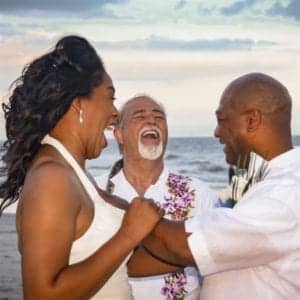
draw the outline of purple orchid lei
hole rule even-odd
[[[192,180],[188,177],[171,173],[170,173],[168,177],[167,183],[169,195],[164,197],[164,202],[162,205],[167,215],[169,215],[171,219],[179,221],[188,219],[190,210],[193,208],[193,203],[195,199],[195,190],[191,188],[189,184]],[[164,285],[161,290],[161,294],[165,296],[167,300],[183,300],[188,291],[185,290],[185,286],[187,283],[187,278],[183,270],[178,272],[169,274],[164,277]]]
[[[192,180],[190,178],[182,175],[178,175],[173,173],[170,173],[167,180],[168,191],[170,195],[164,197],[164,202],[162,205],[166,213],[166,215],[170,216],[172,220],[180,221],[185,220],[189,218],[188,214],[193,207],[193,203],[195,199],[195,190],[190,188],[189,184]]]
[[[176,272],[178,273],[173,273],[168,275],[164,277],[165,283],[165,284],[161,290],[161,293],[165,296],[167,300],[183,300],[185,295],[187,294],[187,290],[186,292],[185,287],[187,280],[186,276],[184,272]]]

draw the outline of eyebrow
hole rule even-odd
[[[138,114],[146,112],[145,111],[145,109],[140,109],[136,111],[132,114],[134,116]],[[156,108],[152,109],[152,112],[159,113],[165,115],[164,111],[163,111],[159,109],[154,109]]]
[[[165,115],[165,112],[163,110],[159,109],[153,109],[152,112],[160,113],[161,114]]]
[[[135,110],[137,111],[133,112],[132,116],[133,114],[133,116],[138,114],[141,113],[145,112],[145,110],[143,109],[138,109],[140,110]]]

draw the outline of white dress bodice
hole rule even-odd
[[[67,149],[57,140],[48,135],[43,139],[42,144],[48,144],[56,148],[74,170],[86,191],[94,203],[94,217],[90,226],[83,236],[76,240],[73,244],[71,250],[69,263],[72,264],[79,262],[91,255],[117,232],[120,227],[123,217],[124,211],[110,205],[101,198],[96,189],[85,173]],[[128,282],[126,263],[125,260],[101,289],[92,299],[97,300],[125,300],[132,299],[130,286]]]

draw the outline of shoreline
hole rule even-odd
[[[18,251],[17,242],[17,235],[15,225],[15,214],[11,213],[4,213],[0,218],[0,284],[0,300],[18,300],[23,299],[22,290],[21,268],[20,265],[20,255]]]

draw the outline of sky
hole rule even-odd
[[[293,119],[292,126],[294,134],[300,134],[300,118],[296,116],[300,111],[300,0],[147,0],[61,0],[57,1],[31,0],[0,0],[0,94],[2,101],[6,101],[9,94],[9,86],[21,73],[24,66],[32,60],[50,50],[59,38],[68,34],[78,34],[88,39],[97,50],[114,82],[118,106],[134,95],[141,93],[149,94],[164,105],[167,111],[170,136],[212,136],[216,123],[214,114],[223,90],[235,78],[248,72],[262,72],[271,75],[287,86],[293,99]],[[3,116],[0,116],[0,137],[4,136],[4,127]]]

